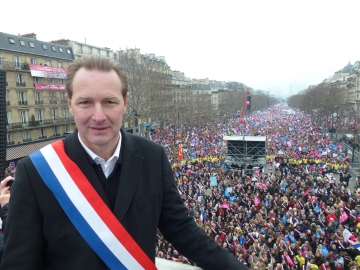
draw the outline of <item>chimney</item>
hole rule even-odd
[[[57,40],[54,40],[50,42],[53,43],[61,45],[68,46],[69,46],[68,44],[69,40],[67,39],[61,39]]]
[[[29,38],[36,40],[37,38],[35,33],[28,33],[20,36],[24,37]]]

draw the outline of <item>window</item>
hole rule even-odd
[[[46,138],[45,133],[45,132],[44,128],[40,128],[39,131],[39,138],[42,139]]]
[[[58,67],[61,68],[62,66],[62,62],[58,62]]]
[[[92,52],[92,47],[89,47],[88,50],[88,52],[91,56]]]
[[[106,51],[106,57],[109,57],[109,51]]]
[[[55,121],[57,120],[57,110],[58,109],[55,108],[51,109],[51,112],[52,120]]]
[[[59,52],[62,53],[63,53],[63,49],[61,48],[59,48]]]
[[[44,44],[42,44],[43,49],[46,50],[47,50],[47,46]]]
[[[34,48],[34,43],[33,42],[29,42],[29,46],[32,48]]]
[[[69,132],[69,125],[67,123],[65,126],[65,132]]]
[[[50,104],[56,104],[56,96],[55,92],[50,92]]]
[[[15,44],[15,40],[13,38],[9,38],[9,41],[11,44]]]
[[[11,133],[7,133],[7,143],[11,143],[12,141],[12,134]]]
[[[23,74],[16,74],[17,77],[15,78],[17,79],[16,84],[17,86],[21,86],[24,87],[25,85]]]
[[[84,53],[82,51],[82,45],[80,44],[78,44],[78,49],[77,53],[80,54]]]
[[[0,68],[2,65],[2,53],[0,53]]]
[[[18,92],[18,99],[19,105],[25,105],[27,104],[26,93],[25,91],[22,91]]]
[[[37,119],[41,124],[44,120],[44,110],[38,110],[37,113]]]
[[[20,111],[21,120],[22,124],[27,124],[28,122],[28,111]]]
[[[42,98],[42,92],[35,92],[35,103],[38,104],[42,104],[43,103]]]
[[[21,65],[20,58],[20,56],[14,56],[14,65],[15,69],[20,69]]]
[[[71,53],[70,49],[67,49],[67,53],[70,54],[71,54]]]
[[[56,52],[56,48],[53,46],[51,46],[52,51],[55,52]]]
[[[45,66],[51,66],[51,61],[50,60],[46,60],[45,62]]]
[[[60,84],[65,84],[64,79],[60,79]]]
[[[67,119],[68,117],[68,112],[66,108],[64,108],[63,111],[63,115],[64,119]]]
[[[57,126],[54,126],[54,130],[53,128],[54,132],[54,136],[58,136],[59,134],[57,132]]]
[[[7,123],[12,123],[12,118],[11,111],[7,111]]]
[[[29,130],[24,130],[23,133],[23,138],[24,142],[29,141],[30,141],[30,134]]]
[[[37,61],[36,58],[31,58],[31,64],[35,65]]]
[[[39,81],[39,77],[33,77],[34,79],[34,83],[38,83]]]
[[[100,49],[96,49],[98,50],[98,55],[101,55],[101,53]]]
[[[25,46],[25,42],[21,40],[20,39],[20,44],[21,46]]]

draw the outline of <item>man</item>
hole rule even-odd
[[[174,176],[164,150],[161,146],[146,139],[128,134],[121,128],[122,118],[126,110],[128,99],[127,79],[123,67],[110,59],[97,56],[88,56],[76,60],[69,68],[67,78],[67,99],[70,112],[74,117],[77,128],[73,133],[64,139],[46,147],[17,163],[16,181],[12,188],[12,195],[9,206],[8,224],[5,236],[4,257],[1,265],[1,269],[134,269],[154,269],[156,237],[158,227],[164,236],[179,252],[205,269],[247,269],[238,260],[227,251],[222,249],[196,225],[183,204],[174,182]]]

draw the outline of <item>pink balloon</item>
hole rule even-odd
[[[247,100],[246,105],[250,105],[250,101],[248,101]]]

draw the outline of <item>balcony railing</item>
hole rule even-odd
[[[43,100],[36,100],[35,103],[37,105],[42,105],[44,103]]]
[[[16,143],[13,141],[7,141],[7,145],[14,145]]]
[[[57,100],[50,100],[50,104],[57,104]]]
[[[47,136],[40,136],[39,139],[47,139]]]
[[[23,139],[23,143],[30,142],[33,140],[30,138],[27,139]]]
[[[24,82],[16,82],[16,86],[19,87],[25,87],[26,85],[26,83]]]
[[[18,101],[18,105],[22,105],[27,106],[28,105],[28,101]]]
[[[9,70],[30,70],[30,65],[27,63],[12,62],[8,61],[2,61],[2,66],[1,64],[0,69]]]
[[[57,124],[72,123],[74,122],[74,118],[73,117],[70,117],[66,118],[61,118],[54,120],[51,119],[47,120],[43,120],[33,121],[23,122],[7,123],[7,130],[14,129],[21,129],[30,127],[35,127],[40,126]]]

